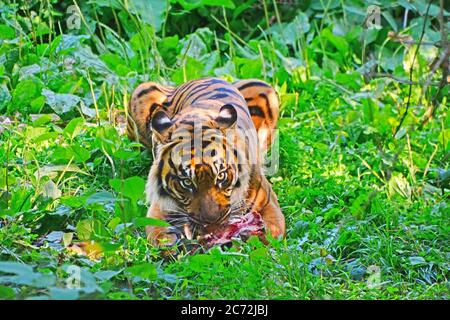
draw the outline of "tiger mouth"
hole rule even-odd
[[[206,235],[211,234],[230,224],[236,219],[238,219],[247,214],[251,211],[252,204],[244,200],[230,206],[228,210],[215,221],[211,222],[205,221],[191,215],[184,211],[169,211],[166,221],[173,226],[169,227],[169,232],[177,235],[179,239],[184,238],[189,240],[198,239]]]
[[[231,212],[227,212],[226,214],[221,216],[215,221],[211,222],[203,221],[188,215],[184,215],[184,219],[181,223],[179,218],[174,216],[168,217],[167,221],[172,225],[169,229],[169,233],[175,234],[179,237],[183,237],[189,240],[197,239],[198,238],[212,233],[221,228],[227,224],[231,215]]]
[[[212,223],[205,223],[201,224],[193,223],[188,223],[183,226],[184,235],[188,240],[197,239],[200,237],[213,233],[224,226],[227,225],[228,220],[226,219],[220,219],[216,222]]]

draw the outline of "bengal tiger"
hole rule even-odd
[[[262,159],[261,155],[270,148],[279,115],[279,100],[275,89],[265,82],[254,79],[238,81],[232,84],[217,78],[205,78],[187,82],[175,88],[152,82],[142,83],[133,91],[129,105],[129,119],[127,129],[130,139],[138,140],[152,151],[153,159],[146,186],[147,200],[150,204],[147,217],[165,220],[170,223],[171,227],[146,226],[147,239],[155,245],[174,244],[182,233],[188,238],[197,237],[213,231],[228,221],[231,217],[252,211],[260,212],[266,228],[274,238],[282,238],[285,234],[285,219],[280,208],[277,197],[263,173]]]

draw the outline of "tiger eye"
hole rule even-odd
[[[192,190],[192,184],[193,186],[192,180],[184,178],[186,179],[181,179],[180,182],[181,186],[186,189],[191,190]]]
[[[227,176],[227,173],[224,171],[220,172],[217,176],[217,181],[220,182],[224,182],[222,181],[226,180]]]

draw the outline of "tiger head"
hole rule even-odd
[[[163,210],[169,213],[168,220],[179,226],[189,224],[194,234],[201,234],[212,231],[225,222],[229,217],[243,209],[250,177],[253,168],[252,161],[247,161],[246,155],[253,152],[249,149],[249,136],[244,137],[236,125],[238,119],[235,107],[229,104],[220,106],[218,101],[204,101],[199,105],[191,106],[171,119],[164,111],[158,111],[152,117],[150,126],[152,131],[155,160],[149,175],[147,190],[150,202],[157,200]]]

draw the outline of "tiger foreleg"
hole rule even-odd
[[[267,204],[261,209],[260,213],[266,227],[266,231],[267,229],[273,238],[279,239],[284,238],[285,234],[285,218],[282,212],[278,202],[277,197],[274,192],[270,189],[270,197],[267,201]]]
[[[173,245],[177,242],[178,238],[176,234],[172,232],[169,227],[151,226],[147,226],[146,229],[147,238],[150,243],[156,246],[169,246]],[[147,217],[161,220],[165,220],[166,215],[160,208],[157,204],[153,203],[150,207],[147,213]]]

